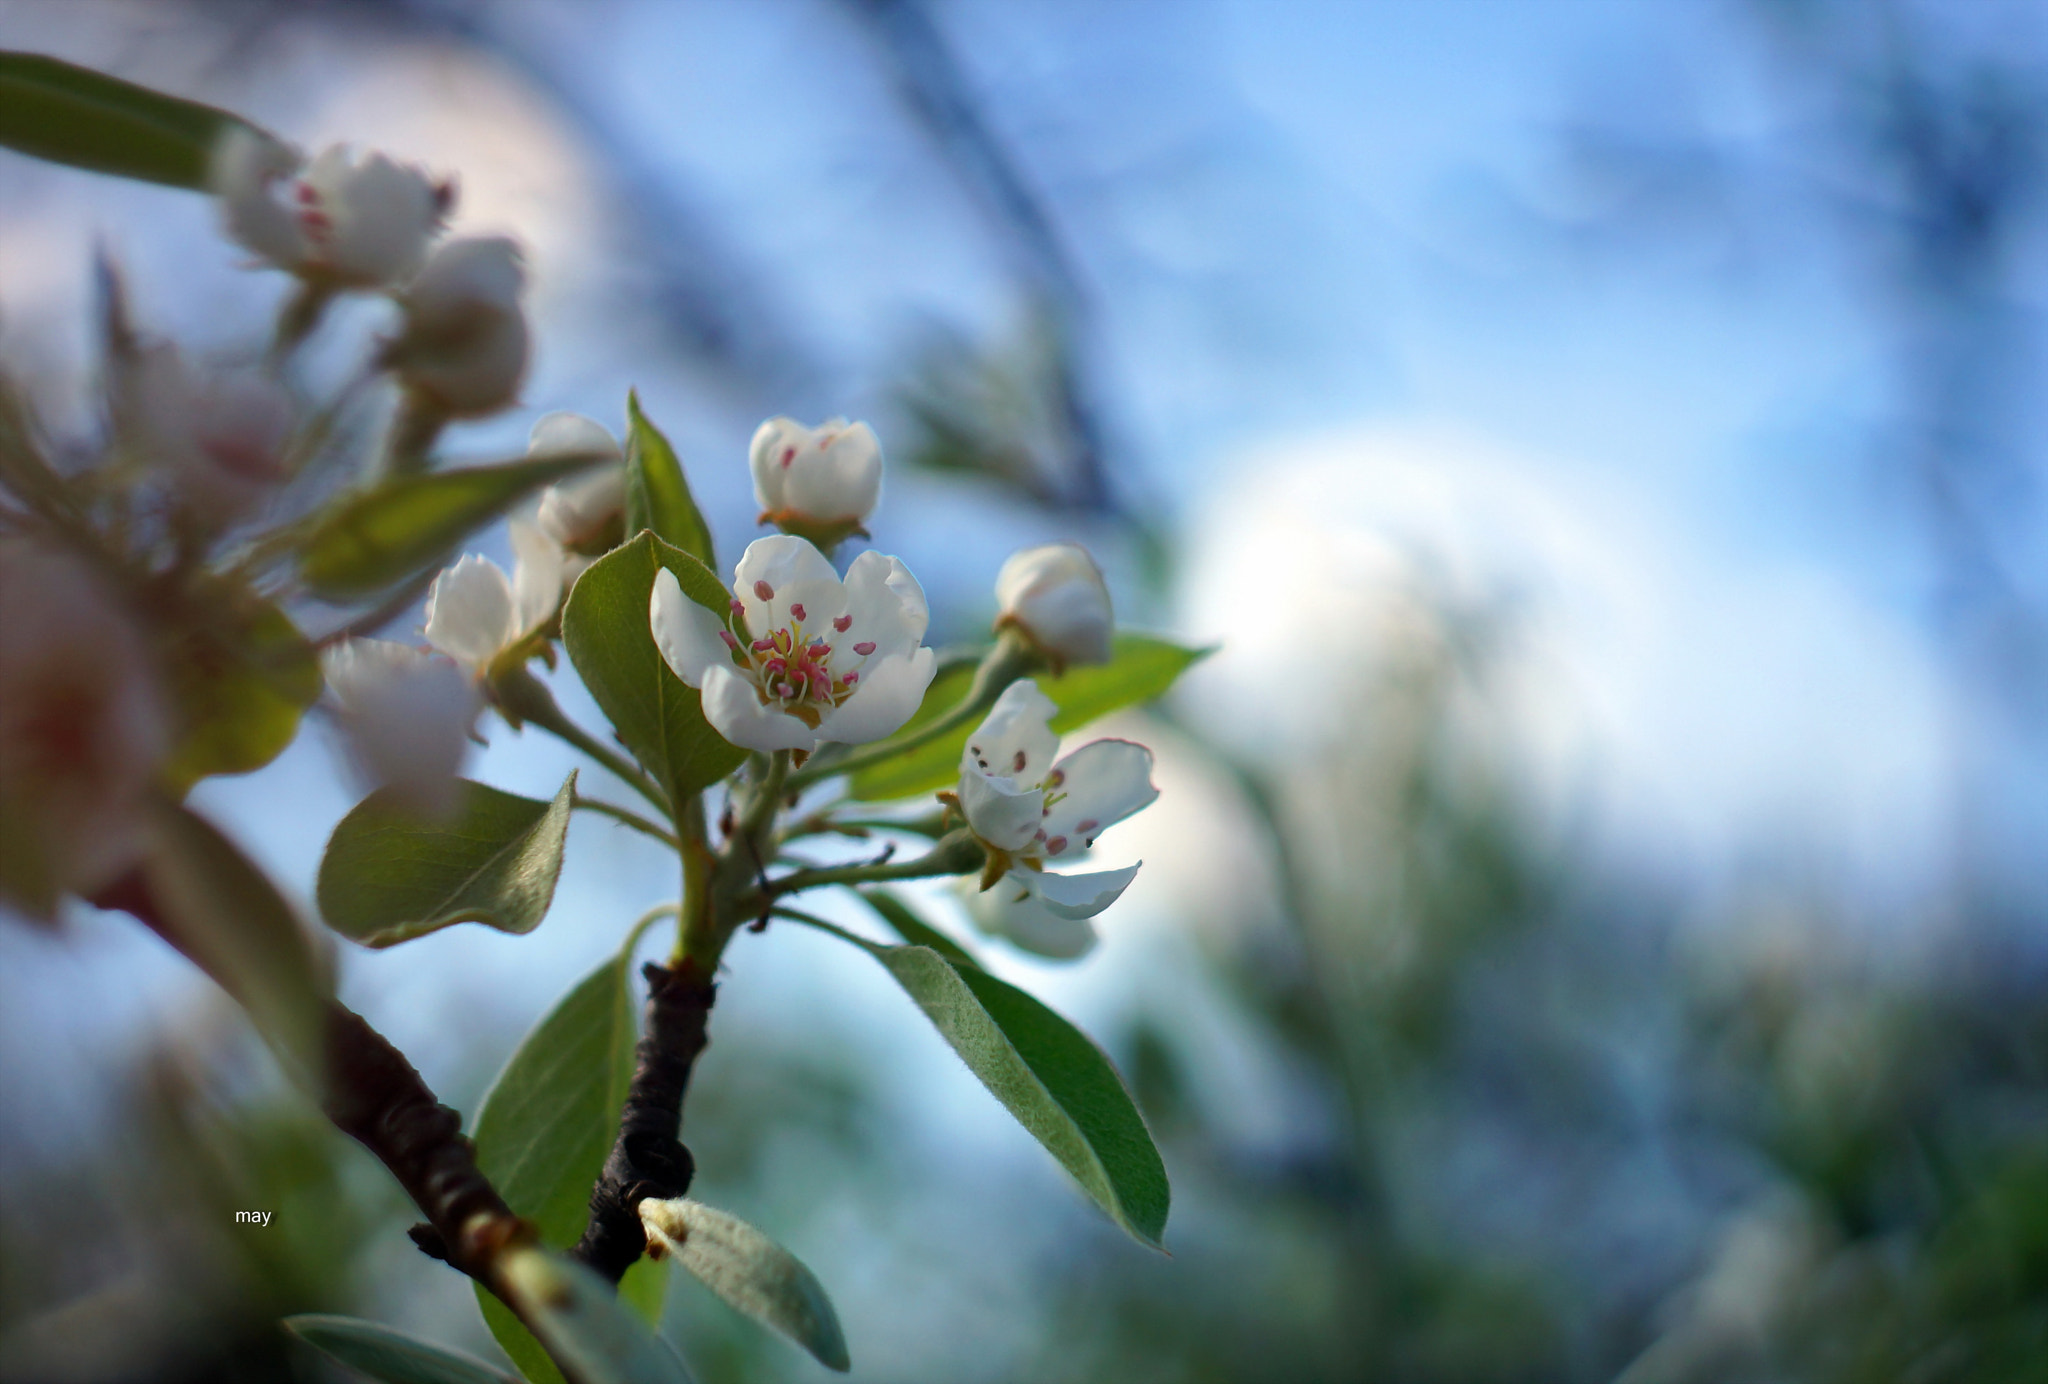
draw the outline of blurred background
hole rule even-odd
[[[874,539],[920,575],[942,640],[985,629],[1000,560],[1023,543],[1078,538],[1103,558],[1125,622],[1219,648],[1161,707],[1109,728],[1157,747],[1162,801],[1105,839],[1105,864],[1146,863],[1085,962],[1055,967],[988,944],[988,962],[1096,1034],[1132,1082],[1174,1179],[1168,1260],[1134,1246],[1079,1198],[869,961],[787,924],[737,942],[686,1120],[703,1198],[750,1218],[810,1263],[838,1301],[859,1379],[894,1381],[2048,1380],[2048,582],[2040,485],[2048,422],[2048,10],[2034,0],[1345,0],[997,4],[994,0],[153,0],[8,4],[0,45],[40,50],[234,109],[304,145],[347,139],[460,175],[458,230],[510,231],[528,246],[538,350],[523,409],[450,435],[461,456],[516,454],[539,413],[569,407],[619,428],[629,384],[674,438],[728,557],[755,533],[744,446],[768,414],[872,419],[892,464]],[[290,1092],[223,997],[130,920],[78,907],[60,934],[0,927],[0,1374],[26,1380],[324,1379],[275,1329],[288,1311],[353,1311],[497,1358],[464,1281],[411,1249],[403,1201],[380,1168]],[[0,156],[0,356],[62,434],[96,427],[89,315],[94,245],[123,260],[143,319],[203,351],[248,351],[284,289],[242,265],[202,199]],[[526,1028],[674,887],[660,851],[598,819],[578,819],[554,914],[528,939],[465,927],[343,963],[343,994],[468,1111]],[[196,796],[307,903],[324,838],[355,797],[329,728],[314,720],[283,760]],[[706,1384],[828,1376],[688,1283],[672,1285],[666,1327]],[[551,793],[571,759],[499,726],[469,772],[514,791]],[[343,373],[371,307],[316,342]]]

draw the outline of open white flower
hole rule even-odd
[[[773,535],[751,543],[737,564],[729,618],[724,619],[685,596],[672,572],[657,573],[649,609],[654,639],[669,667],[687,684],[701,689],[704,712],[711,725],[733,744],[755,750],[814,750],[821,742],[866,743],[894,733],[914,714],[935,672],[935,653],[920,644],[930,617],[922,588],[898,559],[868,550],[853,561],[843,582],[815,546],[795,536]]]
[[[1068,542],[1021,550],[1006,561],[996,580],[999,613],[994,626],[1019,630],[1059,671],[1068,665],[1102,664],[1109,661],[1114,623],[1110,594],[1101,572],[1086,550]]]
[[[980,889],[993,894],[969,909],[977,925],[1033,952],[1061,958],[1078,956],[1094,945],[1095,933],[1086,920],[1113,904],[1137,873],[1138,866],[1081,874],[1054,874],[1047,865],[1085,852],[1102,831],[1149,805],[1159,794],[1151,782],[1152,752],[1142,745],[1119,739],[1098,739],[1055,761],[1060,742],[1048,723],[1058,709],[1031,679],[1021,679],[1006,689],[964,749],[957,802],[971,829],[989,851]]]
[[[0,538],[0,898],[36,916],[46,916],[64,891],[88,893],[110,882],[137,858],[143,846],[146,796],[169,747],[169,726],[144,636],[85,560],[35,539]]]
[[[471,732],[483,704],[479,688],[450,657],[391,641],[351,638],[322,652],[322,667],[356,767],[371,786],[391,788],[412,811],[428,817],[445,815],[456,804],[456,775],[468,750]]]
[[[521,303],[525,274],[518,245],[504,236],[454,239],[440,245],[397,299],[403,314],[402,331],[385,349],[384,360],[412,392],[447,417],[472,417],[494,412],[514,403],[528,363],[529,335]]]
[[[516,563],[510,576],[490,558],[468,553],[437,575],[428,596],[424,634],[434,648],[455,661],[473,680],[484,680],[497,658],[550,619],[559,607],[564,583],[564,556],[560,547],[534,526],[515,519],[508,526]]]
[[[228,234],[271,264],[311,281],[339,288],[375,288],[400,284],[418,270],[453,201],[452,185],[375,152],[357,159],[346,146],[330,146],[305,167],[299,151],[257,131],[235,124],[216,146],[209,171],[210,189],[219,197]]]
[[[869,425],[836,417],[813,429],[782,416],[762,423],[750,445],[750,465],[762,523],[772,522],[787,532],[802,535],[826,549],[850,535],[865,532],[862,526],[879,500],[884,460],[878,440]]]
[[[571,480],[547,487],[542,493],[534,520],[540,530],[569,554],[568,575],[571,579],[620,539],[627,481],[622,449],[606,428],[591,418],[569,412],[553,412],[536,421],[529,438],[529,457],[581,454],[608,454],[613,460]]]
[[[253,370],[202,372],[193,368],[174,345],[156,342],[114,357],[110,382],[114,417],[127,443],[145,463],[163,474],[191,513],[219,526],[255,507],[286,479],[287,445],[294,426],[295,408],[289,395],[272,380]]]

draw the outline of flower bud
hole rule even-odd
[[[327,288],[377,288],[401,283],[418,270],[453,201],[452,186],[374,152],[357,159],[346,146],[331,146],[302,170],[302,157],[295,149],[248,127],[233,125],[216,146],[209,171],[209,185],[219,199],[228,235],[269,263]]]
[[[441,817],[452,811],[457,799],[457,774],[468,749],[470,732],[483,703],[479,689],[452,659],[391,641],[352,638],[322,652],[322,667],[357,770],[372,786],[392,789],[403,805],[423,817]]]
[[[1086,550],[1069,542],[1021,550],[1006,561],[995,582],[999,613],[995,622],[996,629],[1016,629],[1048,660],[1056,673],[1068,665],[1104,664],[1110,659],[1114,621],[1110,594],[1100,570]]]
[[[868,424],[835,418],[812,430],[784,416],[762,423],[750,445],[750,463],[761,522],[772,522],[786,532],[804,537],[826,551],[851,534],[866,535],[863,525],[879,499],[883,466],[880,444]]]
[[[137,859],[142,851],[147,794],[170,745],[168,722],[143,634],[87,562],[68,552],[28,538],[0,538],[0,824],[0,898],[34,916],[47,916],[65,891],[88,893],[109,883]]]
[[[420,404],[445,417],[482,416],[513,404],[528,364],[528,329],[520,302],[525,274],[518,245],[506,237],[453,239],[439,247],[398,299],[403,315],[403,331],[386,346],[384,358]]]
[[[112,407],[124,441],[142,462],[166,477],[188,511],[210,527],[222,526],[256,507],[287,478],[287,445],[293,429],[295,408],[290,396],[272,380],[251,369],[205,373],[194,370],[173,345],[149,344],[114,359],[111,382]]]
[[[547,488],[541,495],[535,521],[542,533],[568,552],[588,558],[601,555],[622,541],[626,493],[626,474],[620,445],[600,423],[575,413],[555,412],[538,419],[530,435],[529,457],[578,454],[607,454],[616,459],[574,479]]]

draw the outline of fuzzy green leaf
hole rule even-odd
[[[518,1384],[512,1377],[471,1357],[374,1322],[339,1315],[303,1314],[285,1318],[282,1324],[299,1339],[348,1368],[385,1384]]]
[[[689,1384],[691,1376],[676,1353],[642,1321],[610,1286],[589,1269],[544,1250],[529,1248],[508,1253],[500,1265],[500,1278],[512,1303],[532,1326],[546,1352],[579,1384]]]
[[[587,1220],[589,1195],[617,1132],[618,1118],[632,1074],[638,1007],[632,988],[631,956],[641,932],[636,928],[618,954],[595,969],[529,1032],[483,1101],[474,1130],[478,1164],[516,1213],[534,1222],[544,1243],[564,1249],[579,1239]],[[553,1368],[538,1344],[510,1311],[479,1286],[477,1291],[486,1321],[499,1343],[535,1384],[546,1384]],[[666,1270],[659,1262],[643,1260],[633,1266],[620,1286],[620,1293],[648,1320],[658,1316]]]
[[[342,601],[369,596],[446,559],[465,537],[500,516],[529,492],[612,458],[607,453],[559,453],[498,464],[400,476],[341,501],[316,519],[300,548],[301,574],[310,592],[324,599]]]
[[[715,572],[717,565],[709,528],[692,495],[678,457],[665,436],[643,415],[635,391],[628,398],[628,433],[626,449],[627,485],[626,533],[633,534],[645,529],[684,551]]]
[[[731,594],[699,560],[651,533],[643,532],[597,562],[578,579],[563,614],[563,642],[579,674],[627,747],[678,804],[727,776],[746,756],[712,729],[703,716],[698,692],[684,684],[667,666],[653,640],[649,608],[656,572],[663,566],[675,574],[685,595],[725,617]]]
[[[1077,1028],[1031,996],[973,966],[954,963],[929,946],[885,946],[832,929],[880,960],[980,1081],[1053,1156],[1112,1219],[1146,1246],[1158,1249],[1169,1209],[1170,1190],[1164,1166],[1126,1085],[1105,1054]]]
[[[0,52],[0,144],[31,156],[88,170],[195,190],[205,190],[212,148],[228,129],[249,124],[224,110],[178,98],[44,55],[8,51]]]
[[[405,812],[389,789],[378,790],[358,804],[334,829],[319,869],[316,899],[329,927],[369,947],[387,947],[467,920],[517,935],[532,931],[546,916],[559,876],[576,780],[573,770],[551,801],[532,800],[463,779],[455,813],[448,820],[425,822]]]
[[[169,788],[179,794],[202,777],[250,772],[269,763],[292,742],[306,709],[319,697],[323,683],[314,649],[288,617],[273,604],[211,580],[158,624],[166,643],[161,662],[181,729],[163,776]]]
[[[185,807],[159,799],[150,805],[143,871],[166,938],[234,997],[281,1054],[304,1074],[317,1074],[321,1070],[324,1024],[332,990],[330,969],[314,949],[312,938],[272,882],[219,830]]]
[[[851,1367],[842,1329],[825,1288],[802,1262],[747,1222],[703,1203],[680,1199],[642,1202],[639,1212],[650,1239],[725,1302],[793,1340],[829,1368],[843,1373]]]
[[[1104,666],[1071,668],[1059,677],[1039,676],[1038,685],[1060,710],[1051,723],[1055,732],[1064,733],[1085,725],[1113,711],[1152,700],[1164,693],[1181,674],[1210,651],[1190,649],[1150,635],[1120,633],[1115,637],[1112,660]],[[958,777],[961,752],[973,727],[964,727],[905,754],[875,764],[852,775],[851,790],[854,796],[874,802],[928,794],[953,785]],[[940,674],[931,684],[919,709],[903,730],[907,734],[950,710],[966,696],[974,676],[974,665],[963,664]]]

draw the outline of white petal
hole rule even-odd
[[[469,749],[469,733],[483,702],[475,685],[451,660],[388,641],[355,639],[325,652],[322,665],[339,708],[338,721],[347,734],[353,762],[372,785],[392,788],[414,811],[436,816],[453,806],[456,774]]]
[[[650,599],[650,623],[655,642],[671,670],[690,687],[703,687],[706,672],[715,667],[731,667],[730,649],[719,636],[725,627],[715,614],[685,595],[673,573],[665,568],[657,573]]]
[[[435,577],[426,608],[425,636],[434,647],[463,665],[474,676],[480,676],[497,653],[515,638],[513,593],[505,573],[491,560],[470,553]]]
[[[1021,874],[1007,876],[987,891],[977,891],[971,879],[965,882],[968,915],[980,932],[1004,938],[1022,950],[1052,959],[1072,961],[1093,949],[1098,940],[1094,927],[1084,919],[1063,918],[1046,908]]]
[[[305,260],[308,248],[299,220],[277,195],[276,186],[299,170],[301,156],[289,146],[236,122],[232,122],[213,150],[209,168],[209,187],[219,199],[226,231],[239,244],[278,267],[294,270]]]
[[[532,631],[552,617],[561,602],[565,576],[564,554],[560,545],[537,526],[519,520],[513,520],[507,525],[515,562],[511,583],[513,602],[512,628],[521,635]]]
[[[792,463],[784,470],[783,507],[819,520],[865,520],[878,501],[884,463],[878,440],[866,423],[855,423],[849,426],[828,424],[809,437]]]
[[[1106,739],[1093,741],[1061,759],[1054,769],[1063,777],[1056,790],[1066,795],[1054,804],[1044,823],[1049,840],[1067,837],[1069,850],[1085,850],[1100,832],[1147,806],[1159,796],[1150,778],[1154,758],[1149,748],[1123,739]]]
[[[919,644],[929,625],[929,606],[920,585],[899,559],[870,550],[860,553],[849,567],[845,581],[844,612],[852,621],[847,631],[828,636],[836,651],[850,651],[856,643],[871,642],[877,645],[873,656],[884,657],[911,649]]]
[[[1035,790],[1051,771],[1059,742],[1047,723],[1058,709],[1031,678],[1014,681],[1000,696],[978,729],[970,736],[962,754],[963,778],[977,772],[1013,781],[1019,790]]]
[[[845,597],[841,582],[827,559],[806,539],[777,533],[751,542],[737,564],[733,591],[743,604],[748,629],[758,638],[789,624],[791,605],[805,605],[807,635],[830,629],[830,622],[843,608]],[[763,583],[772,594],[765,600],[758,592]]]
[[[768,752],[785,749],[810,751],[816,747],[817,737],[801,720],[763,705],[754,686],[729,665],[710,667],[705,675],[701,701],[707,720],[718,733],[737,747]]]
[[[565,411],[547,413],[535,422],[529,436],[529,455],[533,457],[587,453],[608,453],[615,457],[623,457],[619,443],[602,424],[586,416]]]
[[[908,654],[869,661],[862,670],[856,693],[823,719],[818,730],[819,740],[851,744],[867,743],[884,738],[902,727],[919,707],[937,668],[935,651],[919,647]]]
[[[996,592],[1001,618],[1019,622],[1038,644],[1058,657],[1074,663],[1097,664],[1109,661],[1114,623],[1110,595],[1100,571],[1089,554],[1077,545],[1062,543],[1024,550],[1012,556],[997,575]]]
[[[1120,869],[1082,874],[1063,875],[1047,872],[1034,874],[1033,879],[1037,896],[1047,910],[1064,919],[1081,919],[1094,916],[1113,904],[1134,878],[1142,862]]]
[[[761,424],[750,442],[749,461],[757,503],[765,513],[784,509],[785,478],[788,467],[808,439],[808,430],[791,418],[778,416]],[[791,459],[786,464],[783,459],[786,454]]]
[[[1007,850],[1018,850],[1032,840],[1040,825],[1043,795],[1035,786],[1020,789],[1010,779],[993,777],[970,768],[963,771],[959,787],[961,806],[974,833],[990,845]]]

